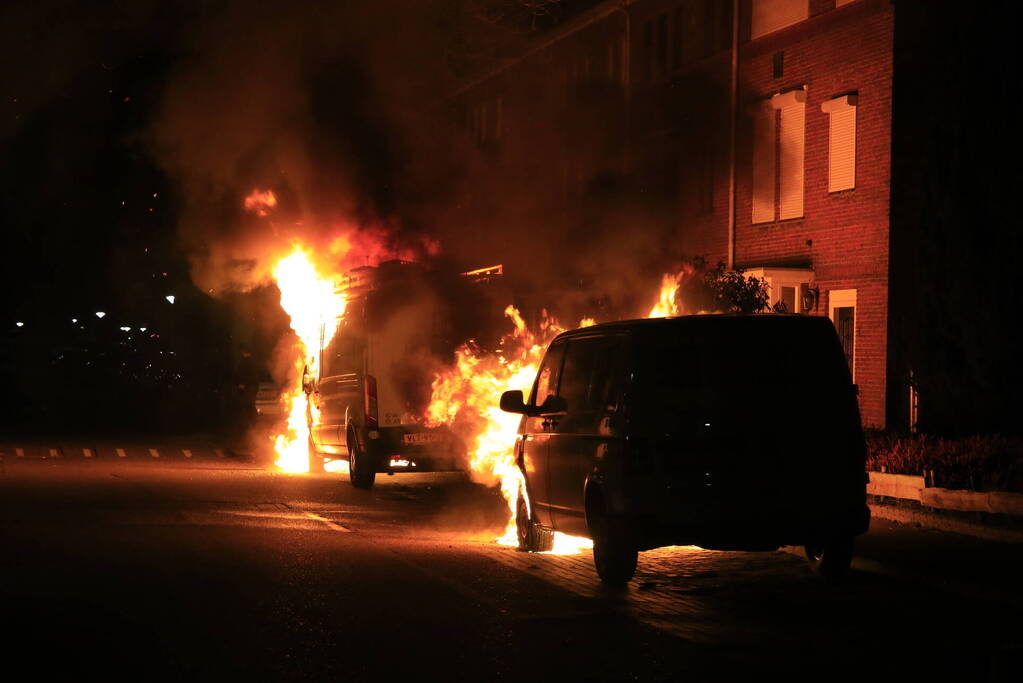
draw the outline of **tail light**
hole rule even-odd
[[[375,428],[378,424],[378,412],[377,385],[375,377],[371,375],[365,375],[364,380],[364,392],[365,414],[367,426]]]

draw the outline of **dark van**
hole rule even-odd
[[[809,560],[822,575],[836,578],[849,569],[855,536],[867,531],[865,449],[854,385],[834,327],[827,318],[801,315],[703,315],[607,323],[560,334],[549,346],[527,402],[519,390],[504,393],[500,408],[523,415],[515,452],[526,483],[517,514],[520,548],[546,550],[555,531],[593,538],[596,571],[606,583],[623,584],[634,576],[638,551],[681,543],[722,550],[773,550],[786,545],[804,546]]]

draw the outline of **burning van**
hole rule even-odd
[[[314,467],[322,465],[324,458],[347,461],[352,484],[360,489],[372,487],[377,473],[460,470],[465,468],[465,446],[444,426],[427,427],[424,417],[431,395],[431,382],[438,367],[457,345],[475,334],[474,325],[487,318],[479,312],[486,306],[476,284],[480,277],[450,276],[419,264],[394,259],[374,267],[361,267],[348,272],[337,287],[347,300],[343,319],[323,322],[315,374],[308,367],[302,384],[309,397],[310,452]],[[332,336],[327,326],[338,326]]]

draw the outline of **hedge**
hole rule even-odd
[[[903,435],[881,432],[867,432],[867,469],[891,473],[924,476],[928,486],[981,491],[1000,491],[1023,492],[1023,440],[1000,436],[976,436],[960,439],[947,439],[925,435]]]

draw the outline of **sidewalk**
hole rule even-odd
[[[1023,544],[991,541],[970,536],[887,520],[873,515],[868,533],[857,537],[853,568],[976,598],[1010,603],[1023,607]],[[787,553],[802,554],[802,548],[786,548]]]

